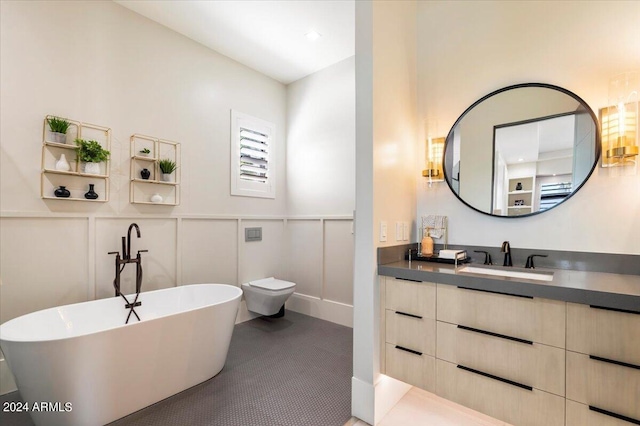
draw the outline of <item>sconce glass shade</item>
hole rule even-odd
[[[444,181],[443,166],[443,156],[445,140],[445,137],[435,138],[428,137],[426,147],[426,169],[422,171],[422,176],[429,178],[431,182],[440,182]]]
[[[609,87],[609,106],[600,110],[600,119],[602,130],[602,167],[623,167],[633,169],[634,173],[637,167],[639,148],[639,104],[640,72],[628,72],[617,76],[611,79]]]

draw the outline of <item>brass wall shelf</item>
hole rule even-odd
[[[51,140],[51,133],[48,126],[48,120],[55,116],[47,115],[43,121],[43,127],[41,167],[41,198],[47,200],[77,201],[92,202],[105,202],[109,201],[110,184],[109,186],[110,160],[103,162],[104,173],[98,174],[83,173],[80,162],[77,158],[77,146],[74,142],[76,138],[95,140],[105,149],[110,151],[111,141],[111,128],[64,118],[70,125],[67,131],[66,143],[55,142]],[[63,153],[71,167],[69,171],[55,169],[56,163]],[[63,185],[71,191],[71,196],[66,198],[53,196],[55,189]],[[99,194],[99,198],[94,200],[84,198],[84,194],[89,190],[89,184],[95,184],[95,191]]]
[[[181,160],[181,143],[139,134],[133,134],[130,138],[130,204],[148,204],[170,206],[176,206],[180,204]],[[161,180],[161,171],[158,163],[163,159],[169,159],[175,162],[177,167],[173,174],[175,180],[171,182]],[[149,179],[142,179],[140,172],[144,169],[148,169],[151,174]],[[163,202],[151,202],[151,196],[158,194],[163,198]],[[139,155],[140,151],[145,148],[151,151],[148,156]]]

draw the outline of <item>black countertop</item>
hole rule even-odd
[[[378,275],[387,276],[417,281],[425,281],[522,296],[537,297],[591,305],[640,313],[640,275],[630,275],[611,273],[542,268],[534,270],[540,272],[553,272],[553,281],[541,281],[522,278],[502,277],[460,272],[461,266],[418,261],[403,260],[378,265]]]

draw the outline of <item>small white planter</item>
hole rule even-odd
[[[152,154],[150,153],[138,152],[138,156],[143,157],[148,157]]]
[[[66,137],[67,135],[65,133],[51,132],[51,141],[55,143],[66,144]]]
[[[83,172],[87,174],[92,174],[99,175],[100,173],[100,163],[86,162],[84,164]]]
[[[167,182],[174,182],[174,175],[173,173],[167,174],[166,173],[162,173],[162,181]]]

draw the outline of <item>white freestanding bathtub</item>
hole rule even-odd
[[[0,326],[0,343],[19,390],[37,426],[81,426],[104,425],[204,381],[216,375],[224,366],[242,293],[239,287],[221,284],[198,284],[141,293],[142,305],[134,308],[140,317],[140,323],[133,315],[126,326],[125,321],[129,312],[122,298],[111,298],[64,306],[39,311],[8,321]],[[127,296],[131,302],[135,296]]]

